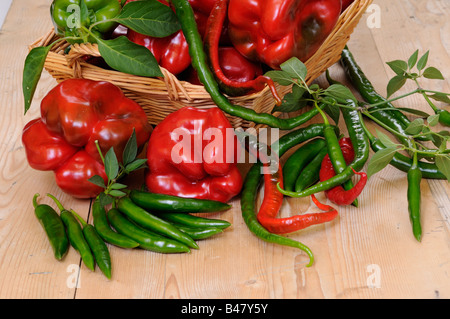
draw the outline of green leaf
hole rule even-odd
[[[407,79],[402,75],[396,75],[390,80],[387,86],[387,97],[389,97],[401,88],[405,84]]]
[[[419,50],[416,50],[410,57],[408,60],[408,65],[409,69],[412,69],[415,65],[417,62]]]
[[[423,111],[411,108],[400,107],[396,107],[397,110],[404,111],[421,117],[426,118],[429,116],[431,115]]]
[[[127,185],[119,183],[115,182],[117,183],[114,183],[110,185],[110,189],[118,190],[123,189],[127,187]]]
[[[428,61],[429,51],[427,51],[419,60],[417,64],[417,69],[420,71],[425,68],[426,65]]]
[[[144,168],[147,161],[147,159],[137,159],[127,165],[125,168],[126,172],[128,172],[128,173],[139,169]]]
[[[435,100],[449,104],[450,104],[450,101],[449,94],[441,93],[436,93],[432,95],[429,95],[427,96]]]
[[[302,81],[305,81],[307,74],[307,69],[305,65],[297,58],[296,57],[292,57],[280,65],[281,70],[285,71],[286,72],[293,78],[298,79]]]
[[[398,145],[389,138],[389,136],[388,136],[377,129],[376,130],[377,136],[378,138],[382,143],[385,147],[394,148],[398,146]]]
[[[358,102],[357,101],[355,97],[349,88],[343,85],[339,84],[331,84],[326,90],[325,88],[324,94],[327,96],[334,98],[339,101],[344,103],[348,100],[352,100],[356,103]]]
[[[323,109],[330,117],[334,122],[337,125],[339,123],[340,115],[340,108],[336,105],[332,105],[335,103],[328,104],[327,102],[323,108]],[[332,99],[333,98],[328,97],[324,98],[328,100]]]
[[[432,79],[437,79],[444,80],[444,78],[442,74],[437,68],[433,67],[429,67],[424,70],[423,75],[425,78]]]
[[[134,1],[129,3],[124,6],[121,12],[114,20],[139,33],[154,37],[166,37],[180,30],[180,24],[175,14],[171,8],[155,0],[148,0],[144,1]]]
[[[293,80],[289,73],[286,72],[281,70],[273,70],[266,72],[264,75],[270,77],[273,81],[283,86],[288,86],[296,82],[297,81]]]
[[[393,60],[395,61],[387,62],[387,65],[398,75],[403,75],[407,72],[408,66],[407,62],[406,62],[402,60]]]
[[[307,102],[303,97],[306,91],[306,89],[295,84],[292,88],[292,92],[288,93],[283,97],[282,104],[278,107],[275,108],[274,111],[279,112],[284,112],[288,113],[291,112],[296,111],[306,106]]]
[[[112,68],[118,71],[138,76],[153,77],[164,77],[157,62],[150,50],[143,46],[136,44],[129,40],[124,35],[117,38],[110,40],[103,40],[99,38],[96,38],[100,54],[108,65]]]
[[[137,148],[138,150],[136,138],[135,130],[133,127],[133,131],[125,146],[123,153],[123,165],[125,165],[125,166],[130,163],[136,158],[137,154]]]
[[[405,130],[405,133],[409,135],[414,135],[418,134],[423,131],[424,125],[424,121],[422,118],[418,118],[411,122]]]
[[[114,197],[121,197],[126,195],[126,193],[122,191],[118,190],[114,190],[114,189],[110,191],[109,190],[109,194]]]
[[[22,83],[22,87],[25,105],[24,110],[25,115],[29,109],[31,105],[32,100],[43,70],[46,58],[51,48],[51,45],[44,47],[37,47],[32,49],[28,54],[25,60]]]
[[[367,173],[368,178],[369,178],[386,167],[391,161],[397,151],[397,147],[387,147],[376,152],[371,158],[368,164]]]
[[[105,182],[104,181],[102,177],[98,175],[95,175],[90,178],[87,180],[94,184],[102,188],[106,188]]]
[[[430,115],[427,119],[428,124],[431,126],[436,126],[439,122],[439,114],[432,114],[434,115]]]
[[[101,206],[106,206],[112,204],[113,200],[113,198],[112,197],[108,195],[103,192],[99,194],[99,201]]]
[[[112,146],[105,155],[105,172],[109,180],[113,180],[117,177],[119,169],[119,166],[117,158],[114,152],[114,150]]]
[[[436,158],[435,163],[438,169],[442,172],[449,182],[450,182],[450,156],[448,155],[442,156],[444,155],[440,156],[436,156]]]

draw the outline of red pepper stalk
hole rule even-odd
[[[269,77],[261,75],[252,80],[243,82],[234,80],[227,77],[221,69],[219,55],[219,45],[225,20],[227,15],[227,11],[229,0],[217,0],[217,1],[211,12],[206,25],[205,42],[205,48],[211,69],[216,77],[223,92],[230,96],[240,96],[255,92],[261,91],[267,84],[271,91],[271,92],[275,99],[277,106],[281,104],[282,100],[278,94],[273,80]]]
[[[352,188],[346,191],[342,186],[337,186],[324,192],[328,199],[332,202],[338,205],[349,205],[353,203],[356,198],[360,195],[366,184],[367,180],[367,174],[363,172],[358,172],[354,171],[354,173],[360,176],[358,183]],[[332,163],[328,154],[323,159],[319,175],[320,181],[324,181],[329,179],[336,175]],[[340,138],[339,143],[347,165],[350,164],[354,157],[354,150],[350,138]]]
[[[317,207],[326,212],[320,213],[314,213],[304,214],[283,218],[278,218],[276,217],[281,207],[284,196],[277,188],[277,184],[283,185],[283,180],[281,166],[280,162],[278,160],[278,167],[277,171],[273,173],[269,171],[269,165],[267,161],[263,164],[264,176],[264,196],[263,201],[257,215],[257,219],[268,231],[277,234],[284,234],[294,232],[315,225],[331,221],[338,215],[338,211],[332,207],[319,202],[314,195],[310,195]]]

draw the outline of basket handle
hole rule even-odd
[[[101,56],[99,52],[97,44],[88,43],[84,43],[78,44],[72,44],[70,51],[66,56],[67,62],[69,67],[73,69],[73,78],[82,78],[82,71],[81,64],[84,62],[83,57],[86,56],[100,57]]]

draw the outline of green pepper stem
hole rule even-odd
[[[72,209],[70,211],[80,222],[84,229],[85,226],[87,226],[87,224],[85,220],[78,214]]]
[[[38,193],[36,193],[33,198],[33,205],[35,209],[38,205],[37,202],[37,198],[41,195]]]
[[[57,198],[51,194],[47,193],[47,196],[53,199],[55,203],[60,210],[62,212],[66,210]]]

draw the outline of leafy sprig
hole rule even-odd
[[[118,71],[134,75],[149,77],[163,77],[163,74],[155,58],[150,50],[129,40],[126,36],[121,36],[115,39],[103,39],[93,32],[93,28],[99,24],[115,22],[123,25],[137,32],[156,37],[166,37],[180,30],[180,25],[175,14],[169,7],[164,5],[156,0],[148,0],[131,2],[125,5],[117,16],[113,18],[96,22],[88,27],[80,26],[77,37],[63,37],[46,46],[34,48],[29,52],[25,60],[22,83],[24,99],[24,113],[26,114],[29,109],[43,69],[48,54],[53,46],[58,42],[65,40],[80,41],[86,43],[91,38],[97,42],[100,54],[107,64],[112,68]],[[80,0],[80,20],[86,19],[83,16],[87,14],[87,8],[84,0]]]
[[[137,158],[138,148],[134,129],[132,134],[127,142],[123,152],[122,159],[123,157],[122,163],[119,162],[116,155],[113,146],[108,150],[104,156],[99,146],[98,141],[96,141],[96,145],[104,166],[107,179],[107,184],[101,176],[97,175],[92,176],[89,180],[92,183],[104,189],[104,191],[99,195],[99,199],[102,205],[108,205],[113,202],[114,198],[118,198],[126,195],[125,189],[127,188],[127,185],[117,182],[123,177],[135,171],[146,167],[147,159],[141,159]]]

